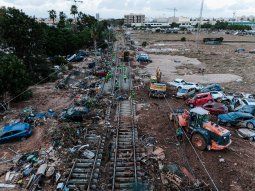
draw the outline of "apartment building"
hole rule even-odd
[[[145,15],[143,14],[131,14],[127,15],[124,15],[124,24],[127,25],[132,24],[130,25],[137,23],[137,24],[141,24],[145,22]]]

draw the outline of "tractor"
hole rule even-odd
[[[177,128],[182,128],[186,135],[190,138],[191,142],[194,146],[196,148],[200,150],[222,150],[229,146],[231,143],[230,135],[231,137],[230,131],[210,121],[209,120],[209,112],[201,107],[197,107],[190,110],[191,111],[183,110],[183,109],[175,111],[174,113],[170,113],[169,117],[174,123],[174,127]]]

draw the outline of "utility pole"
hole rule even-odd
[[[200,33],[202,20],[203,14],[204,0],[202,0],[201,5],[199,19],[197,30],[196,41],[197,51],[198,49],[199,41],[199,37]]]
[[[234,10],[233,14],[233,18],[232,23],[233,25],[236,17],[236,12]]]
[[[173,22],[177,21],[176,20],[176,12],[179,11],[175,8],[172,9],[168,8],[166,9],[169,10],[173,11],[174,15],[173,16]]]

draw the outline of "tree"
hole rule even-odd
[[[62,10],[59,14],[59,19],[58,28],[65,28],[65,27],[66,23],[65,25],[66,19],[66,15]]]
[[[50,73],[50,70],[44,71],[46,70],[33,70],[36,68],[43,68],[41,67],[49,68],[45,58],[46,50],[46,38],[47,34],[45,29],[48,27],[47,25],[36,22],[35,19],[29,17],[22,12],[14,8],[0,8],[0,23],[1,45],[6,47],[10,49],[18,58],[23,60],[24,65],[26,66],[27,70],[31,74],[31,78],[34,82],[42,77],[40,76],[45,76],[45,73]],[[41,57],[45,59],[45,62],[40,62],[42,61]],[[41,58],[38,60],[37,60],[39,56]],[[41,66],[45,64],[47,66]]]
[[[70,10],[70,14],[74,16],[74,20],[76,24],[76,17],[75,17],[77,13],[78,15],[78,9],[76,5],[72,5]]]
[[[180,24],[178,24],[175,22],[174,21],[171,25],[171,28],[175,28],[180,26]]]
[[[77,21],[78,20],[77,24],[78,26],[78,30],[82,31],[83,30],[86,28],[90,28],[98,21],[93,16],[85,14],[81,12],[79,12],[78,17]]]
[[[15,96],[19,94],[24,91],[28,87],[29,83],[29,77],[26,68],[21,59],[18,59],[15,55],[11,54],[7,54],[1,53],[0,56],[0,89],[1,95],[7,94],[7,93],[11,95],[11,96]]]
[[[54,10],[50,10],[48,11],[49,13],[49,17],[53,22],[53,24],[55,24],[55,20],[57,17],[56,11]]]

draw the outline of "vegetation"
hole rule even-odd
[[[187,38],[183,37],[182,36],[181,41],[185,42],[183,41],[186,41],[186,39]]]
[[[59,63],[65,63],[62,57],[55,57],[59,55],[64,56],[75,53],[77,50],[85,48],[91,48],[96,41],[100,45],[95,48],[101,47],[103,48],[107,47],[106,39],[113,34],[108,31],[108,26],[106,22],[100,22],[91,16],[78,11],[76,6],[71,6],[71,13],[74,17],[74,19],[67,19],[65,12],[59,12],[59,21],[57,25],[55,23],[57,15],[55,10],[49,10],[49,18],[52,19],[53,26],[49,26],[43,23],[39,23],[33,18],[28,16],[23,12],[14,8],[10,8],[0,7],[0,50],[5,53],[0,53],[5,56],[1,56],[0,79],[0,86],[1,91],[0,96],[8,92],[12,97],[18,94],[29,86],[44,79],[51,80],[51,76],[53,65]],[[72,30],[73,21],[75,21],[76,30]],[[46,59],[49,57],[54,57],[53,59]]]
[[[253,29],[251,27],[246,25],[242,25],[232,24],[228,22],[225,22],[217,21],[215,25],[212,25],[208,23],[206,23],[202,25],[201,24],[201,28],[203,28],[215,30],[249,30]]]
[[[142,41],[142,46],[145,47],[149,44],[145,41],[143,43]]]
[[[54,25],[55,23],[55,21],[57,17],[56,11],[55,10],[51,10],[47,12],[49,12],[49,18],[52,19]]]
[[[26,68],[21,59],[17,58],[14,54],[9,54],[1,53],[0,56],[0,88],[1,94],[2,96],[7,94],[8,93],[12,96],[18,95],[19,94],[25,89],[26,89],[29,84],[29,77]]]

